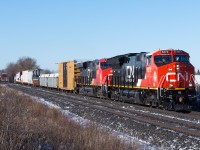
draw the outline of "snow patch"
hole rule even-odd
[[[119,138],[128,143],[136,143],[139,148],[144,149],[157,150],[158,148],[154,146],[153,146],[148,142],[141,140],[135,137],[130,136],[126,134],[124,134],[120,132],[113,130],[109,127],[108,126],[100,125],[102,129],[104,129],[112,131],[113,135],[117,136]],[[64,110],[59,106],[55,104],[53,104],[50,102],[49,102],[42,98],[37,97],[33,97],[32,95],[32,98],[38,102],[39,102],[50,107],[51,108],[55,108],[59,110],[67,117],[83,126],[85,126],[89,124],[92,122],[90,121],[91,120],[85,119],[75,114],[68,111],[69,110]],[[93,122],[92,123],[97,124],[99,127],[99,124],[95,122]]]

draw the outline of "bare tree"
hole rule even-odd
[[[5,69],[8,74],[9,74],[11,78],[15,78],[14,77],[16,74],[17,73],[21,71],[35,69],[35,68],[39,68],[35,59],[28,57],[22,57],[21,59],[20,57],[16,63],[9,63],[6,68],[7,69]]]
[[[40,67],[38,66],[36,60],[32,58],[28,57],[24,57],[20,58],[17,62],[17,66],[18,65],[20,70],[28,70],[38,68]]]
[[[7,69],[5,69],[8,74],[12,77],[14,77],[16,73],[17,73],[19,69],[17,68],[19,68],[17,64],[15,63],[9,63],[6,68]]]

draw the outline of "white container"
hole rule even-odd
[[[33,76],[33,71],[31,70],[24,70],[26,71],[22,71],[21,80],[22,83],[25,84],[33,84],[32,78]]]
[[[49,74],[42,74],[39,76],[40,86],[43,87],[48,87],[48,80]]]
[[[28,70],[24,70],[26,71],[22,71],[21,80],[23,84],[28,84]]]
[[[41,74],[39,78],[40,82],[40,86],[45,87],[54,88],[58,88],[58,73],[53,73],[55,74]]]
[[[58,73],[53,73],[55,74],[49,74],[48,81],[48,87],[54,88],[58,88]]]
[[[33,70],[28,70],[28,74],[27,78],[28,80],[28,84],[33,84]]]
[[[14,82],[17,83],[21,83],[21,73],[19,71],[15,76],[14,78]]]

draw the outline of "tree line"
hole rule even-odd
[[[28,57],[23,57],[19,58],[16,62],[10,62],[3,71],[10,75],[11,78],[15,78],[14,77],[18,72],[26,70],[38,69],[40,68],[35,59]],[[44,73],[51,73],[51,71],[47,69],[43,70]]]

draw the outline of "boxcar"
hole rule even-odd
[[[0,82],[9,82],[9,75],[7,73],[4,73],[0,74]]]

